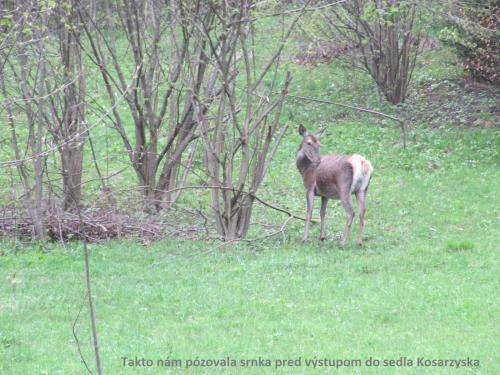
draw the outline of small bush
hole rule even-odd
[[[460,241],[455,240],[452,240],[448,241],[447,246],[448,250],[452,251],[471,250],[475,247],[473,242],[468,240]]]

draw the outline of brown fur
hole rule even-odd
[[[345,155],[337,155],[332,154],[328,155],[325,155],[321,158],[321,162],[316,169],[316,185],[319,195],[328,198],[339,199],[343,189],[347,189],[351,186],[353,177],[353,168],[349,161],[349,156]]]

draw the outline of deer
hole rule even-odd
[[[326,154],[321,157],[319,138],[324,132],[324,128],[310,134],[301,123],[298,129],[302,139],[296,154],[296,165],[302,177],[306,193],[307,212],[303,242],[308,240],[309,230],[313,209],[314,196],[321,196],[320,223],[320,241],[325,240],[325,218],[328,200],[335,199],[340,201],[346,213],[346,222],[340,246],[345,247],[355,215],[352,203],[352,194],[356,196],[359,207],[359,230],[357,243],[361,246],[363,242],[363,232],[365,213],[365,199],[372,175],[373,169],[371,163],[361,155]]]

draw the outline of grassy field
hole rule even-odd
[[[216,250],[217,244],[168,240],[146,247],[131,241],[91,245],[91,263],[104,369],[109,374],[170,373],[173,369],[123,367],[123,357],[187,359],[214,359],[228,356],[238,359],[332,358],[339,359],[389,359],[426,357],[431,359],[472,358],[480,360],[480,367],[463,369],[427,367],[342,367],[344,373],[468,373],[497,374],[500,370],[497,345],[499,336],[498,217],[498,165],[495,158],[494,132],[490,129],[413,130],[418,136],[405,152],[395,140],[394,129],[351,123],[336,127],[335,135],[325,136],[323,148],[353,151],[359,146],[375,165],[375,176],[369,193],[365,247],[357,248],[353,241],[342,251],[333,237],[343,228],[343,211],[333,204],[328,214],[328,241],[318,243],[318,226],[313,226],[313,240],[307,245],[300,244],[303,223],[290,223],[284,240],[279,238],[247,244],[229,245]],[[84,374],[72,333],[72,324],[85,297],[81,246],[73,242],[64,247],[54,244],[25,245],[3,241],[0,260],[0,374]],[[287,172],[293,168],[294,134],[290,134],[268,178],[282,182],[278,189],[268,181],[260,194],[297,212],[304,205],[298,174]],[[87,308],[83,309],[77,326],[84,356],[92,362]],[[226,372],[274,373],[274,368],[253,368],[249,370],[228,368]],[[189,373],[215,373],[221,371],[213,368],[191,368]],[[283,369],[281,373],[310,373],[303,363],[301,368]],[[255,214],[265,216],[264,208],[258,208]],[[331,373],[331,369],[315,369],[320,373]],[[268,214],[268,221],[281,219]]]
[[[343,209],[332,203],[327,214],[327,241],[319,243],[319,225],[313,225],[310,243],[301,244],[303,222],[290,221],[284,235],[245,244],[227,244],[169,239],[146,246],[132,240],[90,245],[90,257],[103,367],[105,374],[224,373],[269,373],[436,374],[500,374],[499,233],[499,137],[486,108],[492,103],[485,99],[478,123],[471,127],[446,118],[435,126],[430,126],[429,114],[409,123],[408,147],[403,149],[398,127],[394,123],[319,104],[288,101],[281,120],[291,125],[258,196],[296,213],[303,214],[305,205],[302,183],[293,163],[298,140],[296,125],[302,121],[308,128],[328,127],[322,142],[324,152],[360,153],[370,159],[375,169],[368,196],[364,248],[356,247],[357,219],[348,246],[340,250],[337,237],[345,223]],[[84,358],[93,367],[91,338],[85,297],[82,246],[75,242],[63,245],[52,243],[28,244],[4,239],[0,244],[0,374],[85,374],[71,327],[75,324]],[[389,110],[366,76],[330,65],[307,67],[294,64],[290,58],[282,65],[294,74],[292,94],[318,97]],[[424,54],[415,77],[413,96],[418,97],[422,87],[435,87],[458,79],[456,67],[443,68],[442,60],[449,55]],[[479,367],[424,367],[416,359],[478,359]],[[287,217],[257,205],[254,219],[261,224],[281,224]],[[237,360],[237,367],[186,367],[188,360],[218,360],[228,357]],[[313,369],[307,359],[344,359],[343,366]],[[185,193],[178,204],[198,206],[208,202],[205,194]],[[153,366],[124,366],[124,357],[151,359]],[[240,361],[252,359],[270,360],[270,367],[244,367]],[[110,182],[112,187],[122,185],[134,176],[130,170]],[[158,367],[157,359],[182,360],[181,367]],[[278,360],[299,360],[301,367],[276,367]],[[413,361],[412,366],[391,366],[390,360]],[[249,238],[255,238],[262,234],[260,225],[253,226]],[[365,366],[369,358],[381,360],[378,366]]]

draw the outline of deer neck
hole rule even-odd
[[[297,154],[296,161],[296,165],[298,169],[302,176],[304,176],[311,173],[316,170],[316,169],[320,163],[320,161],[313,161],[301,150],[299,150]]]

